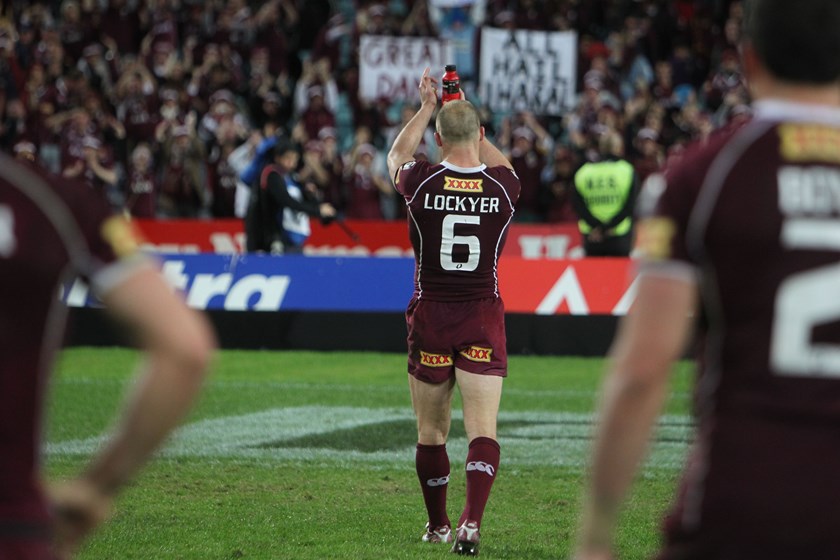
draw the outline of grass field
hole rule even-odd
[[[415,433],[402,354],[223,351],[197,409],[157,459],[119,499],[115,516],[84,549],[81,559],[401,559],[449,557],[448,549],[420,543],[425,514],[413,464]],[[503,459],[482,527],[482,558],[566,559],[577,522],[594,403],[604,360],[549,357],[511,357],[498,427]],[[116,410],[137,356],[132,350],[78,348],[64,351],[52,390],[46,463],[50,479],[71,476],[97,447]],[[656,547],[661,516],[667,507],[690,433],[688,413],[689,368],[681,365],[648,462],[626,508],[619,545],[622,560],[646,558]],[[457,411],[448,448],[453,467],[449,493],[449,516],[457,518],[464,501],[463,463],[467,444]]]

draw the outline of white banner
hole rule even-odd
[[[481,32],[480,88],[482,103],[493,111],[502,112],[530,111],[540,115],[559,115],[574,105],[576,85],[577,32],[551,32],[520,30],[514,31],[484,27]]]
[[[441,8],[446,8],[459,7],[470,6],[476,2],[476,0],[429,0],[429,4],[434,7]]]
[[[419,102],[417,87],[420,77],[427,66],[431,68],[431,73],[438,78],[443,75],[445,65],[453,63],[453,54],[450,46],[446,41],[435,38],[398,37],[362,35],[360,43],[360,98],[367,100],[375,100],[381,98],[407,100],[413,102]]]

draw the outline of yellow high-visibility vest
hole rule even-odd
[[[629,162],[622,160],[616,160],[584,164],[575,175],[574,179],[575,187],[582,198],[590,213],[601,222],[608,222],[621,211],[630,195],[634,181],[634,168]],[[624,235],[630,231],[633,220],[629,217],[618,224],[614,230],[614,235]],[[593,229],[583,220],[579,220],[578,225],[582,234],[588,234]]]

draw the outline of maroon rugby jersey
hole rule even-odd
[[[669,523],[669,544],[663,558],[840,558],[840,533],[835,528],[840,515],[840,237],[840,110],[768,100],[756,103],[753,121],[689,152],[663,175],[653,175],[646,184],[639,208],[648,215],[640,229],[640,244],[650,260],[643,271],[698,278],[701,298],[703,345],[696,395],[698,436],[685,474],[681,498]],[[669,555],[668,550],[693,550],[692,537],[717,545],[697,555]]]
[[[61,179],[47,178],[34,168],[16,162],[0,153],[0,537],[10,536],[9,524],[45,521],[47,514],[38,484],[38,457],[41,438],[41,417],[46,377],[52,367],[56,350],[62,341],[65,309],[59,298],[60,284],[75,272],[90,279],[95,287],[105,290],[124,277],[128,264],[116,256],[135,252],[137,243],[123,218],[112,216],[106,202],[101,196],[75,182],[54,183]]]
[[[437,301],[462,301],[484,298],[499,297],[497,271],[497,265],[520,192],[520,183],[514,172],[505,166],[488,168],[484,165],[472,168],[461,168],[445,161],[435,166],[426,161],[413,161],[405,164],[399,169],[395,178],[396,189],[405,197],[408,213],[409,234],[415,252],[416,264],[414,297]]]

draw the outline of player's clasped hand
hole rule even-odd
[[[437,90],[437,79],[431,76],[430,75],[430,68],[426,67],[420,80],[418,88],[420,96],[421,104],[425,105],[430,104],[435,107],[438,99]]]
[[[110,517],[112,510],[112,502],[110,497],[100,492],[91,484],[81,479],[77,479],[53,486],[50,490],[50,494],[55,521],[54,529],[55,533],[55,553],[59,560],[69,560],[74,557],[82,542],[92,531]]]

